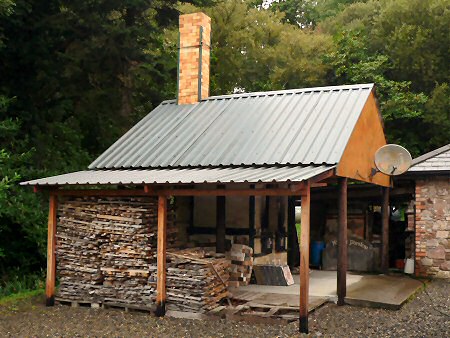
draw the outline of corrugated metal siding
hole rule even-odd
[[[424,155],[414,160],[413,163],[416,163],[409,170],[409,172],[416,172],[439,171],[450,171],[450,144],[434,151]]]
[[[211,97],[197,104],[191,105],[178,105],[173,101],[164,102],[150,113],[92,163],[89,169],[136,168],[198,166],[288,164],[336,164],[340,159],[354,127],[374,84],[358,85],[315,88]]]
[[[321,166],[292,167],[284,166],[262,167],[213,168],[156,169],[136,170],[94,170],[82,171],[50,177],[21,183],[21,185],[68,185],[111,184],[163,184],[168,183],[172,184],[193,183],[263,183],[299,182],[313,177],[334,168],[334,166],[320,165]]]

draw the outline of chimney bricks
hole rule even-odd
[[[209,96],[209,82],[210,50],[211,19],[205,13],[194,13],[179,16],[179,30],[180,36],[179,49],[178,82],[178,104],[194,104]]]

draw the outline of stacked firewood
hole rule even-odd
[[[59,297],[74,300],[94,301],[150,306],[154,301],[156,296],[157,202],[155,198],[86,198],[70,199],[60,204],[57,232],[57,269],[60,279]],[[173,212],[169,212],[167,231],[167,244],[169,248],[175,245],[176,231],[173,220]]]
[[[250,282],[252,272],[253,260],[253,249],[248,246],[240,244],[233,244],[230,252],[229,253],[231,262],[230,269],[230,275],[229,286],[238,287],[242,285],[248,285]]]
[[[103,278],[99,265],[100,259],[99,250],[100,242],[107,240],[93,225],[95,214],[91,209],[89,204],[84,201],[79,201],[75,203],[60,204],[58,224],[56,237],[57,241],[56,248],[57,270],[59,277],[60,285],[58,295],[63,298],[67,298],[75,300],[98,301],[98,296],[96,292],[101,286],[103,282]]]
[[[212,253],[208,253],[198,248],[196,249],[190,249],[167,252],[167,303],[168,309],[172,310],[202,313],[212,310],[218,306],[221,300],[228,297],[227,287],[229,262],[223,255]]]

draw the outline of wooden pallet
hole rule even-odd
[[[62,298],[56,297],[55,300],[58,304],[65,305],[73,307],[87,307],[91,308],[98,309],[102,307],[102,303],[100,302],[93,301],[89,300],[75,300]]]
[[[137,311],[150,313],[154,313],[156,307],[152,306],[142,306],[131,304],[120,303],[110,302],[99,302],[87,300],[75,300],[60,298],[54,298],[59,304],[63,305],[67,305],[73,307],[87,307],[95,309],[120,309],[126,312],[133,311]]]

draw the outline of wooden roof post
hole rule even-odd
[[[46,306],[54,306],[55,290],[56,268],[56,259],[55,255],[56,243],[56,235],[57,213],[57,195],[53,194],[50,194],[49,203],[48,228],[47,255],[47,264],[46,287]]]
[[[167,206],[167,198],[163,195],[158,195],[158,219],[157,242],[157,287],[156,308],[155,312],[156,316],[165,316],[166,292],[166,250]]]
[[[308,309],[309,287],[309,263],[310,229],[310,182],[307,180],[306,186],[301,195],[301,225],[300,248],[300,307],[299,328],[301,333],[308,333]]]
[[[339,177],[338,181],[339,185],[338,190],[339,190],[338,197],[338,248],[337,271],[337,283],[338,305],[345,305],[346,289],[346,276],[348,260],[347,255],[347,187],[348,179],[344,177]]]
[[[390,215],[389,208],[389,192],[390,192],[388,187],[382,187],[382,206],[381,210],[382,218],[382,235],[381,244],[381,269],[383,273],[388,273],[389,267],[389,213]]]
[[[225,253],[226,226],[226,201],[225,196],[217,196],[216,199],[216,253]],[[224,188],[222,185],[217,188]]]
[[[255,200],[255,196],[249,196],[249,245],[254,251],[255,233],[255,224],[256,220],[255,213],[255,207],[256,205]],[[256,185],[250,185],[250,189],[254,189]]]

